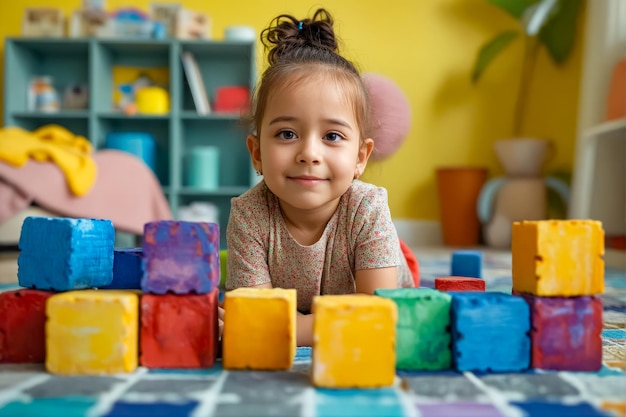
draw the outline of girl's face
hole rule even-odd
[[[279,199],[283,210],[293,209],[303,211],[326,209],[334,211],[341,196],[348,190],[354,178],[362,174],[373,147],[373,139],[361,140],[353,106],[341,85],[328,77],[321,75],[312,77],[279,89],[269,96],[259,131],[260,137],[252,135],[248,136],[248,147],[256,169],[262,171],[266,185]]]

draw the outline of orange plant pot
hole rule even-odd
[[[436,178],[438,191],[443,242],[448,246],[475,246],[479,244],[481,226],[477,213],[477,201],[481,190],[487,179],[489,169],[480,167],[444,167],[436,169]]]

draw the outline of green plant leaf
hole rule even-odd
[[[476,83],[479,79],[484,71],[487,67],[499,53],[519,35],[519,33],[515,31],[505,31],[489,41],[482,46],[478,54],[472,73],[472,83]]]
[[[525,10],[530,6],[538,2],[540,0],[486,0],[489,2],[500,8],[519,20],[521,18]]]
[[[524,13],[521,20],[522,20],[525,31],[528,36],[536,36],[540,31],[553,16],[558,9],[558,0],[541,0],[540,2],[527,8]]]
[[[557,64],[561,64],[566,61],[570,54],[577,34],[577,22],[581,7],[581,0],[559,0],[557,13],[547,22],[539,34],[539,39],[546,47],[551,57]]]

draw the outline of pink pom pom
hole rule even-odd
[[[375,160],[384,159],[397,151],[405,140],[410,128],[411,118],[410,106],[408,100],[400,88],[392,80],[380,75],[367,73],[362,75],[363,82],[370,96],[371,106],[372,136],[374,140],[375,147],[371,157]]]

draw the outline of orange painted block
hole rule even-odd
[[[224,304],[225,315],[222,339],[222,365],[224,369],[281,370],[287,370],[291,368],[296,351],[296,335],[297,293],[295,289],[271,288],[273,289],[239,288],[225,293]]]
[[[513,291],[541,296],[578,296],[599,294],[604,292],[604,232],[600,221],[588,220],[545,220],[543,221],[530,221],[514,222],[512,229],[512,269]]]

